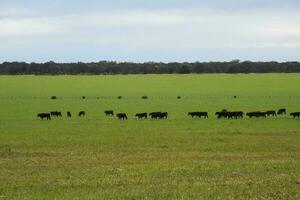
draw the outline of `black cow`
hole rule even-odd
[[[84,112],[86,111],[80,111],[78,115],[80,117],[84,117],[86,113]]]
[[[152,119],[167,119],[168,117],[168,113],[166,112],[153,112],[148,115],[150,115]]]
[[[57,117],[62,117],[62,113],[58,111],[53,111],[49,113],[52,115],[50,116]]]
[[[147,114],[147,113],[137,113],[135,116],[139,119],[145,118],[146,120],[148,115]]]
[[[199,117],[199,112],[188,112],[188,115],[192,117],[192,118],[197,117]]]
[[[114,112],[111,110],[103,112],[107,115],[105,116],[114,116]]]
[[[121,119],[123,120],[127,119],[126,120],[128,119],[126,114],[124,113],[120,113],[116,115],[118,116],[117,117],[121,120]]]
[[[268,111],[266,111],[266,115],[269,116],[277,116],[276,113],[276,111],[270,110]]]
[[[233,118],[238,119],[239,118],[243,118],[244,113],[241,111],[233,111],[235,112],[230,112],[228,113],[229,117],[229,118]]]
[[[228,114],[227,109],[222,109],[224,110],[215,113],[215,116],[216,114],[218,119],[223,118],[228,118]]]
[[[227,116],[227,111],[220,111],[222,112],[217,112],[214,114],[218,116],[217,117],[218,119],[222,118],[226,118]]]
[[[226,111],[225,109],[220,112],[217,112],[214,114],[218,116],[218,119],[222,118],[233,119],[243,118],[244,113],[241,111],[232,111],[234,112],[230,111],[232,112]]]
[[[208,113],[206,112],[189,112],[188,115],[189,115],[193,118],[195,117],[202,118],[200,117],[208,118]]]
[[[51,120],[51,114],[49,113],[40,113],[36,115],[38,116],[37,117],[41,118],[43,121],[45,117],[47,120]]]
[[[150,115],[152,119],[156,119],[159,118],[159,117],[161,113],[162,112],[153,112],[148,115]]]
[[[67,117],[71,118],[72,117],[71,112],[68,111],[67,113]]]
[[[266,118],[266,112],[262,112],[256,111],[258,112],[250,112],[246,114],[249,118],[255,117],[258,118],[263,117],[261,118]]]
[[[291,115],[289,116],[293,116],[295,118],[300,118],[300,112],[294,112],[289,114]]]
[[[282,108],[278,110],[277,114],[280,115],[286,114],[286,109],[284,108]]]
[[[159,118],[162,119],[167,119],[168,117],[168,112],[163,112],[159,114]]]

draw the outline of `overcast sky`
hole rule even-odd
[[[43,62],[52,60],[58,62],[98,61],[103,60],[128,61],[140,62],[151,61],[161,61],[165,62],[176,61],[229,61],[234,59],[258,61],[300,61],[300,0],[104,0],[0,0],[0,62],[9,61]]]

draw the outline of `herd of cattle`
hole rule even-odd
[[[245,114],[250,118],[258,118],[275,117],[278,115],[286,115],[286,109],[282,108],[277,111],[273,110],[268,111],[264,112],[257,111],[255,112],[249,112]],[[244,117],[245,113],[241,111],[227,111],[226,109],[222,109],[224,110],[215,113],[218,119],[239,119]],[[169,115],[168,112],[152,112],[150,113],[138,113],[134,116],[138,119],[147,119],[149,115],[150,119],[168,119]],[[45,119],[49,120],[53,117],[62,117],[62,113],[58,111],[52,111],[54,112],[45,113],[41,113],[37,114],[37,117],[43,120]],[[193,118],[208,118],[208,112],[190,112],[187,114]],[[128,118],[126,113],[119,113],[115,115],[118,117],[117,118],[121,120],[127,120]],[[108,110],[103,113],[107,116],[115,116],[114,111],[112,110]],[[289,115],[295,118],[300,118],[300,112],[293,112]],[[79,117],[84,117],[86,114],[86,112],[81,110],[78,114]],[[72,115],[71,112],[67,111],[67,117],[71,119]]]

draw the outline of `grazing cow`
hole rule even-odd
[[[36,115],[38,116],[37,117],[41,118],[43,121],[45,117],[47,120],[51,120],[51,114],[49,113],[40,113]]]
[[[300,112],[294,112],[289,114],[291,115],[289,116],[293,116],[295,118],[300,118]]]
[[[203,118],[208,118],[208,113],[206,112],[189,112],[188,115],[189,115],[193,118],[196,117],[200,118],[205,117]]]
[[[84,117],[86,113],[84,112],[86,111],[80,111],[78,115],[80,117]]]
[[[111,110],[103,112],[107,115],[105,116],[114,116],[114,112]]]
[[[190,112],[187,114],[193,118],[196,117],[199,117],[199,112]]]
[[[249,118],[255,117],[258,118],[263,117],[261,118],[266,118],[266,112],[250,112],[246,114]]]
[[[230,118],[236,118],[234,119],[243,118],[244,113],[241,111],[235,111],[233,112],[229,112],[229,114],[228,114]]]
[[[282,108],[278,110],[277,114],[280,115],[286,114],[286,109],[284,108]]]
[[[49,113],[52,115],[50,116],[57,117],[62,117],[62,113],[58,111],[53,111]]]
[[[234,113],[232,112],[227,111],[226,113],[225,111],[225,116],[227,119],[231,119],[235,118]]]
[[[166,112],[153,112],[148,115],[150,115],[152,119],[167,119],[168,117],[168,113]]]
[[[232,119],[236,119],[243,118],[244,113],[241,111],[236,111],[232,112],[226,111],[225,109],[220,112],[217,112],[214,114],[218,116],[218,119],[223,118]]]
[[[72,117],[71,112],[68,111],[67,113],[67,117],[71,118]]]
[[[215,113],[215,116],[216,114],[218,119],[223,118],[228,118],[229,116],[227,110],[228,109],[223,109],[220,111]]]
[[[145,118],[146,120],[147,118],[147,113],[137,113],[135,116],[139,119]]]
[[[163,112],[159,114],[159,118],[162,119],[167,119],[168,117],[168,112]]]
[[[159,118],[159,117],[161,113],[162,112],[153,112],[148,115],[150,115],[152,119],[156,119]]]
[[[277,116],[276,113],[276,111],[270,110],[266,112],[266,115],[269,116]]]
[[[214,114],[218,116],[217,117],[218,119],[222,118],[226,118],[227,116],[227,111],[220,111],[222,112],[217,112]]]
[[[117,117],[121,120],[121,119],[123,120],[127,119],[126,120],[128,119],[126,114],[124,113],[120,113],[116,115],[118,116]]]

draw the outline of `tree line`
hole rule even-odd
[[[51,61],[44,63],[9,62],[3,62],[0,66],[0,74],[5,75],[63,75],[68,74],[72,75],[79,74],[102,75],[119,74],[178,74],[201,73],[275,73],[300,73],[300,62],[254,62],[248,61],[240,62],[238,59],[230,62],[195,62],[191,63],[185,62],[181,63],[177,62],[164,63],[160,62],[147,62],[143,63],[121,62],[104,61],[87,63],[80,62],[76,63],[56,63]]]

